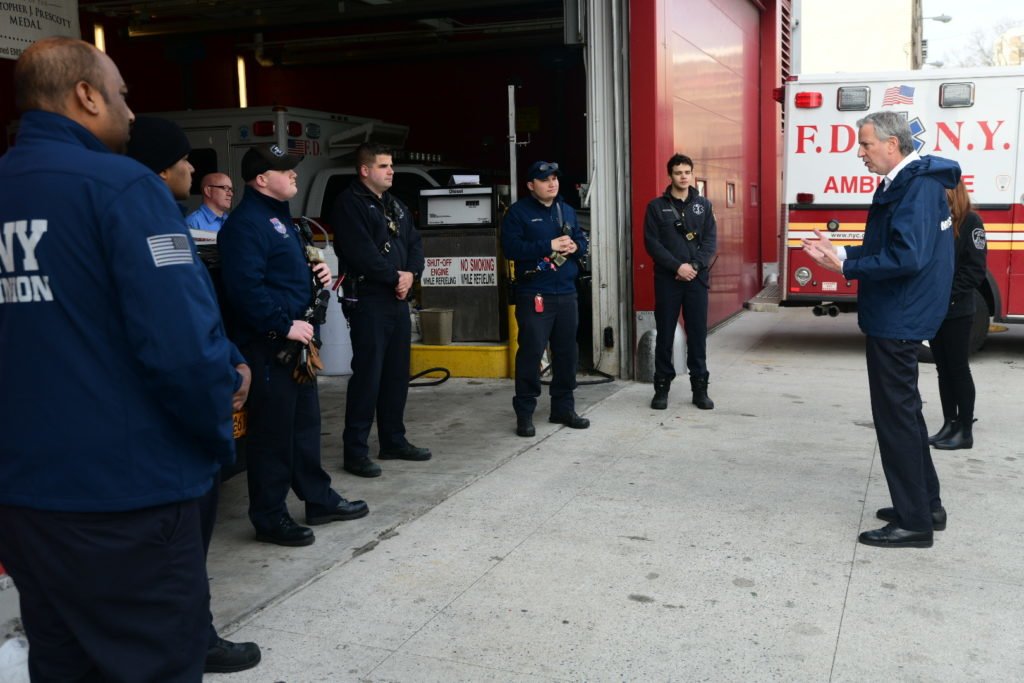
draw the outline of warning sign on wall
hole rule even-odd
[[[495,256],[460,256],[458,257],[434,257],[426,258],[424,271],[421,278],[421,286],[426,287],[487,286],[497,286],[497,261]]]

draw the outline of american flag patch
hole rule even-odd
[[[906,105],[913,104],[915,88],[910,86],[902,85],[888,88],[884,91],[882,106],[886,106],[900,104]]]
[[[161,235],[154,235],[147,238],[147,242],[155,265],[159,267],[174,265],[190,264],[194,263],[192,248],[186,236],[182,234],[165,234]]]

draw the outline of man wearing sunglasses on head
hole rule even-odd
[[[203,203],[198,209],[187,216],[186,221],[187,226],[192,229],[211,231],[218,231],[223,225],[231,208],[234,192],[230,177],[222,173],[216,172],[205,175],[201,182],[201,190],[203,198]]]
[[[514,408],[517,418],[516,434],[525,438],[536,435],[532,418],[541,390],[540,365],[543,352],[550,342],[552,368],[550,422],[563,424],[574,429],[586,429],[590,422],[575,412],[574,395],[578,357],[577,336],[578,318],[576,279],[579,269],[579,258],[586,253],[588,241],[578,225],[575,212],[559,195],[559,168],[557,163],[537,161],[527,171],[527,185],[531,195],[514,203],[503,220],[501,229],[502,245],[506,258],[515,261],[515,298],[519,348],[516,355]]]

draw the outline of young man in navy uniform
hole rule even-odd
[[[588,242],[578,225],[575,212],[559,195],[559,165],[537,160],[527,171],[527,186],[531,195],[514,203],[501,224],[501,239],[505,257],[515,261],[515,312],[518,329],[518,349],[515,362],[515,393],[513,404],[517,419],[516,434],[530,438],[536,434],[532,418],[541,391],[540,366],[544,350],[550,342],[552,379],[549,391],[551,402],[549,421],[578,429],[588,429],[590,422],[576,413],[573,392],[576,387],[578,307],[575,281],[579,271],[579,258],[586,253]]]
[[[714,404],[708,395],[709,376],[706,354],[709,280],[708,273],[716,249],[717,227],[710,201],[700,195],[693,181],[693,160],[687,156],[676,153],[667,163],[670,182],[663,195],[648,203],[644,225],[645,247],[654,262],[655,319],[657,332],[655,352],[654,396],[651,403],[653,409],[666,409],[670,385],[676,375],[672,357],[672,349],[681,309],[683,315],[687,349],[686,362],[690,377],[693,403],[700,409],[713,409]]]
[[[305,504],[306,523],[310,525],[361,518],[369,511],[365,501],[347,501],[331,488],[331,480],[320,464],[320,410],[316,378],[301,382],[293,375],[296,363],[283,364],[277,357],[289,339],[308,346],[316,331],[303,317],[313,298],[313,276],[325,287],[331,280],[331,271],[325,262],[312,266],[308,263],[302,238],[291,218],[288,201],[297,191],[295,168],[302,158],[285,153],[279,146],[262,144],[249,148],[242,160],[242,179],[247,183],[243,199],[217,234],[225,293],[238,327],[232,332],[253,373],[248,405],[247,470],[250,501],[249,514],[258,540],[285,546],[302,546],[314,543],[314,531],[295,522],[287,511],[286,498],[290,487]]]
[[[163,182],[147,168],[124,155],[133,114],[126,104],[126,86],[111,58],[84,41],[54,37],[29,45],[15,67],[15,99],[22,116],[16,144],[0,160],[0,226],[8,251],[0,263],[0,384],[6,397],[0,421],[0,559],[18,586],[22,619],[30,645],[29,670],[33,681],[105,680],[200,681],[208,648],[208,584],[200,522],[200,500],[210,489],[218,467],[233,462],[232,398],[242,385],[206,271],[194,253],[180,213]]]
[[[429,449],[415,446],[407,440],[404,413],[408,395],[411,335],[408,297],[414,281],[420,277],[424,266],[423,247],[408,208],[389,192],[393,181],[393,164],[391,150],[380,145],[365,142],[356,149],[355,164],[358,177],[340,194],[329,219],[335,234],[335,250],[347,271],[344,286],[350,299],[358,299],[347,311],[353,349],[352,373],[347,390],[344,434],[344,469],[355,476],[376,477],[381,475],[381,467],[370,459],[368,439],[376,415],[381,460],[427,461],[433,456]]]
[[[183,130],[174,122],[151,116],[138,116],[133,124],[127,154],[152,170],[167,186],[173,198],[180,202],[189,198],[194,169],[188,160],[191,146]],[[205,673],[234,673],[255,667],[261,661],[261,651],[255,642],[232,642],[220,637],[214,626],[211,611],[208,626],[209,644],[204,667]],[[219,497],[221,478],[218,470],[212,487],[200,500],[200,522],[202,531],[204,551],[207,557],[215,523]],[[232,398],[233,410],[241,410],[247,397],[251,381],[250,369],[238,349],[231,343],[231,361],[243,378],[242,385]]]

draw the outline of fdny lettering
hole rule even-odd
[[[47,230],[47,220],[36,220],[5,221],[0,239],[0,274],[9,274],[0,276],[0,304],[53,301],[53,295],[48,280],[48,276],[34,273],[40,269],[35,253],[40,241]],[[16,246],[20,247],[20,259],[16,250]],[[16,271],[26,271],[16,275]]]
[[[940,223],[940,227],[941,231],[945,231],[951,228],[953,223],[951,216],[946,219]]]
[[[930,148],[917,150],[922,154],[934,152],[938,153],[963,150],[970,151],[985,151],[1010,150],[1012,146],[1010,140],[997,141],[997,136],[1002,129],[1007,136],[1013,133],[1004,129],[1005,120],[992,121],[978,120],[977,121],[935,122],[935,135]],[[852,151],[857,143],[857,133],[853,126],[842,124],[831,124],[827,126],[809,125],[796,125],[796,154],[842,154]]]

